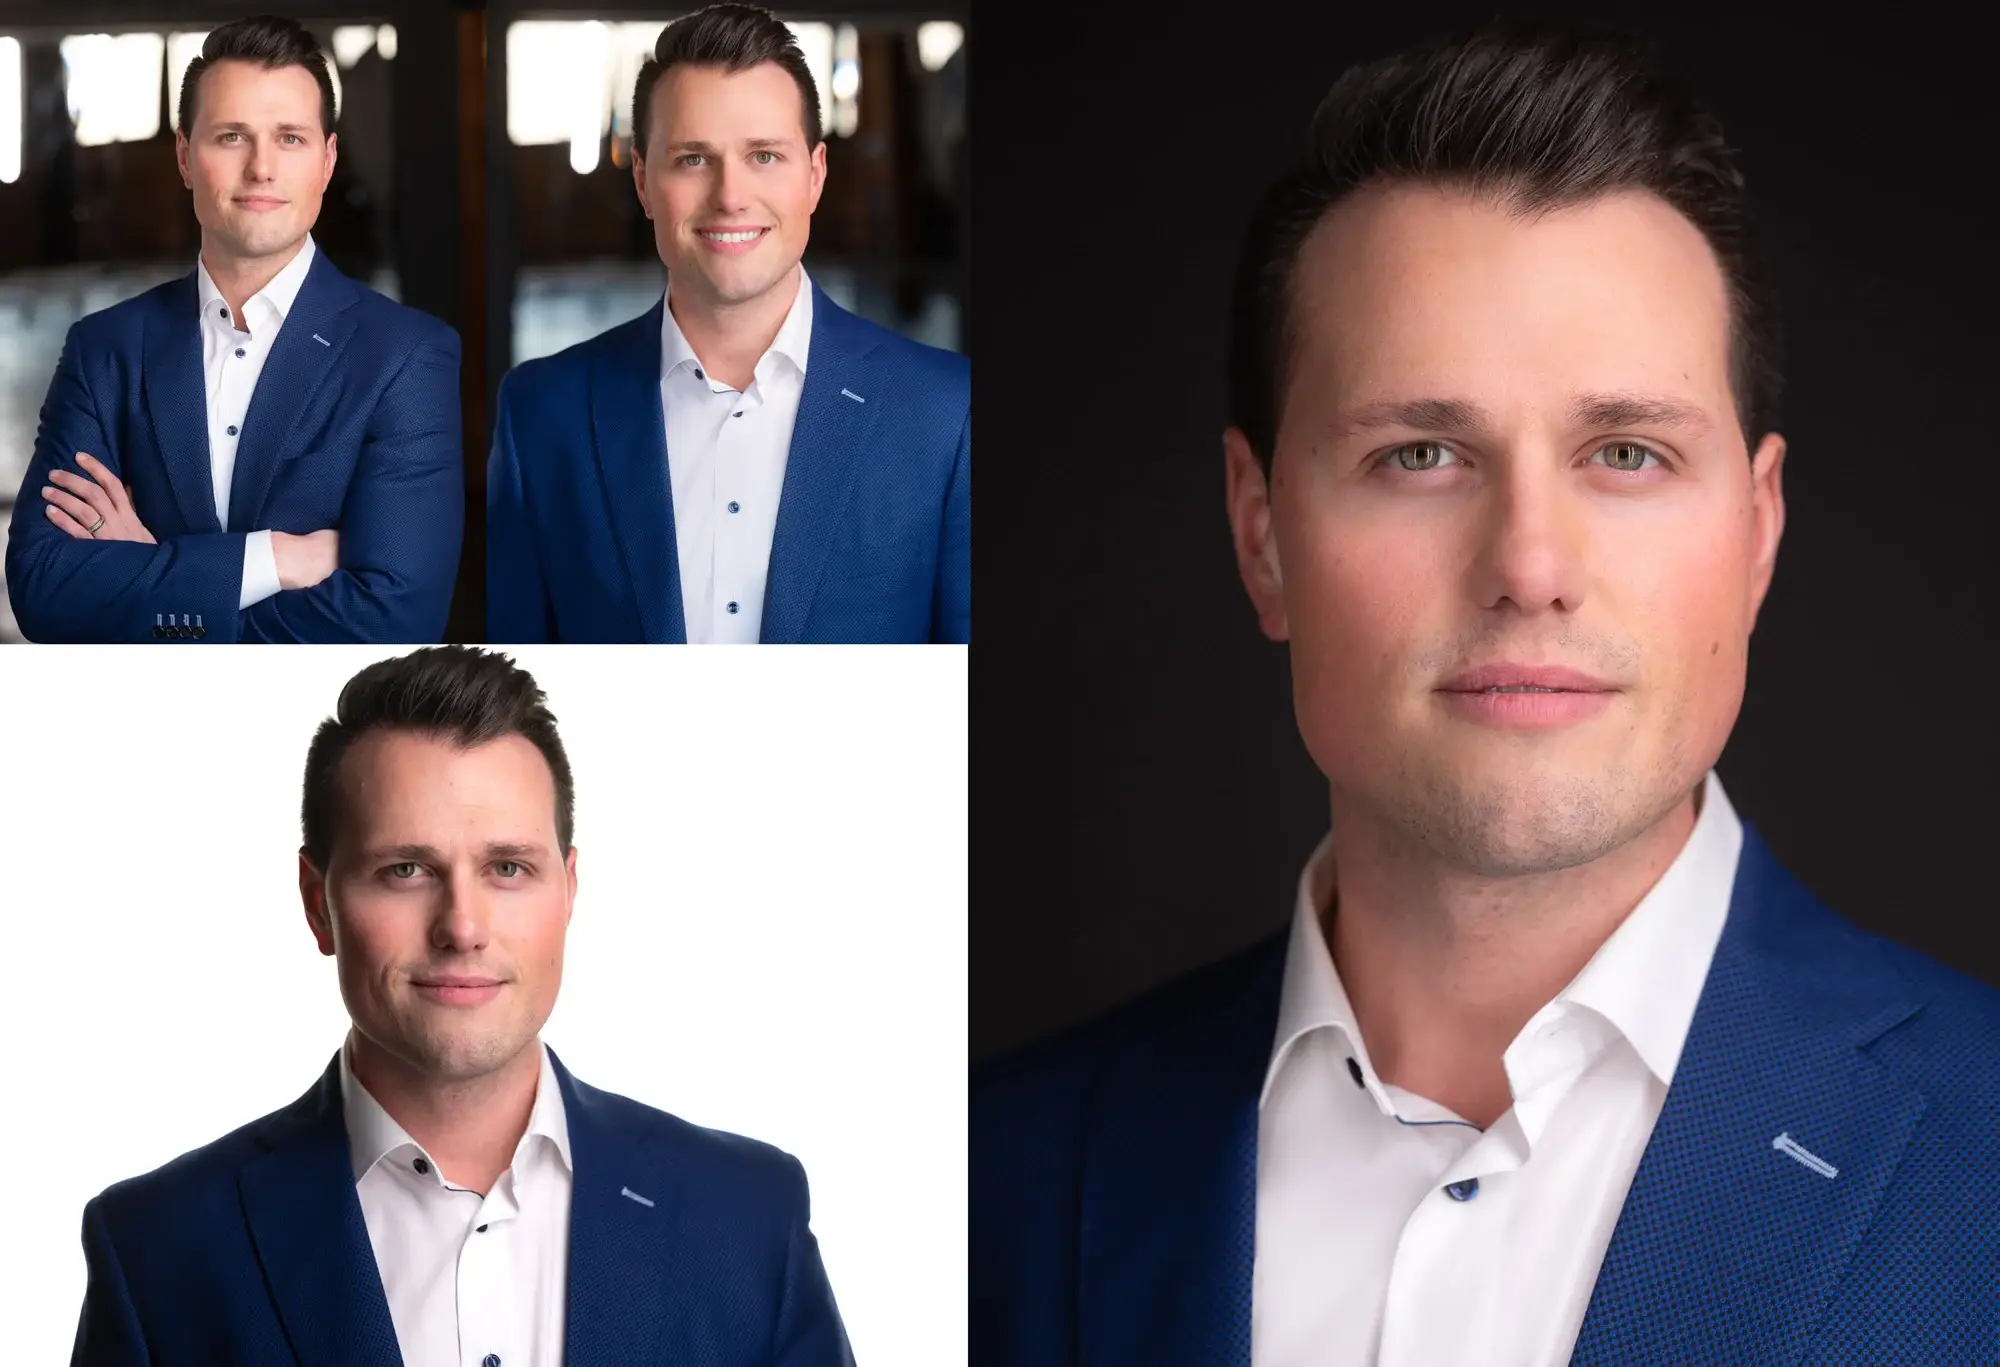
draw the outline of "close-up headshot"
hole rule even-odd
[[[0,641],[95,643],[966,643],[970,630],[969,164],[965,0],[854,0],[847,13],[795,15],[732,2],[667,13],[575,3],[388,0],[369,13],[292,17],[154,0],[14,4],[0,15],[0,509],[6,522]]]
[[[1531,20],[1441,4],[1248,23],[990,10],[981,49],[1065,98],[1021,107],[1006,134],[1028,147],[1089,141],[1104,157],[982,163],[982,230],[1010,241],[1010,280],[981,310],[982,383],[1007,393],[1086,373],[1096,401],[983,409],[982,577],[979,709],[972,944],[971,1361],[978,1366],[1664,1363],[1928,1364],[2000,1362],[2000,1230],[1982,1194],[2000,1120],[2000,939],[1984,912],[1989,808],[1959,774],[1996,750],[1985,686],[1995,493],[1948,454],[1975,449],[1992,348],[1973,324],[1996,294],[1984,203],[1956,189],[1999,128],[1969,53],[1916,22],[1846,27],[1655,7]],[[1059,243],[1018,230],[1014,203],[1062,207]],[[1005,538],[1032,521],[1032,554]]]
[[[515,654],[450,644],[388,655],[372,648],[187,656],[152,676],[151,696],[207,737],[201,774],[141,764],[106,801],[102,768],[67,764],[58,732],[14,757],[38,775],[37,812],[5,803],[7,906],[34,909],[18,961],[41,966],[0,1008],[10,1037],[39,1043],[16,1072],[15,1095],[60,1105],[73,1132],[63,1163],[25,1191],[4,1260],[8,1359],[96,1366],[685,1362],[802,1367],[928,1362],[964,1336],[965,655],[851,652],[818,668],[809,695],[754,654],[544,647]],[[62,679],[63,652],[25,652],[0,677],[0,702],[15,711],[56,693],[100,720],[93,744],[106,760],[152,747],[155,728],[112,673]],[[27,1166],[42,1142],[15,1124],[0,1157]]]

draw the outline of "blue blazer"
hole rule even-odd
[[[839,308],[816,287],[808,369],[782,486],[761,622],[763,643],[967,642],[970,628],[969,362],[962,356],[917,344]],[[684,643],[685,629],[660,391],[662,301],[641,317],[551,356],[525,362],[503,380],[488,478],[487,574],[488,640],[496,644],[554,641]]]
[[[318,253],[268,357],[243,424],[225,527],[214,507],[197,284],[193,273],[80,320],[70,328],[42,413],[34,451],[10,523],[5,562],[8,590],[21,630],[32,640],[70,642],[193,641],[437,642],[444,630],[460,555],[464,502],[458,336],[448,325],[366,289],[343,274]],[[90,453],[120,475],[156,544],[76,540],[49,523],[40,490],[57,467],[76,473],[76,452]],[[282,591],[239,612],[245,534],[261,529],[304,534],[330,529],[340,532],[340,569],[314,587]]]
[[[71,1367],[401,1367],[400,1351],[356,1192],[340,1098],[337,1054],[317,1084],[296,1102],[150,1174],[114,1185],[87,1205],[82,1224],[89,1280]],[[850,1351],[810,1228],[806,1176],[796,1159],[761,1143],[710,1130],[579,1082],[556,1060],[574,1163],[564,1367],[611,1367],[670,1362],[687,1367],[853,1367]]]
[[[1676,1074],[1607,1249],[1571,1361],[1576,1365],[1785,1363],[1788,1367],[2000,1363],[2000,1225],[1990,1187],[2000,1163],[2000,994],[1836,918],[1784,871],[1755,832],[1747,828],[1730,911]],[[975,1367],[1249,1367],[1258,1097],[1276,1032],[1284,945],[1280,938],[1054,1041],[988,1067],[974,1085],[971,1130],[971,1360]],[[1771,1147],[1784,1132],[1838,1169],[1831,1181]]]

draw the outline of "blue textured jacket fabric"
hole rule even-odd
[[[810,359],[783,480],[761,622],[764,643],[965,643],[970,635],[970,368],[966,357],[916,343],[843,310],[815,287]],[[488,640],[497,644],[545,642],[683,643],[685,628],[660,388],[662,301],[643,316],[546,358],[524,362],[503,381],[488,474],[487,582]]]
[[[400,1367],[400,1352],[356,1191],[340,1097],[337,1054],[319,1080],[296,1102],[149,1174],[116,1184],[87,1204],[82,1223],[89,1281],[71,1365],[81,1367]],[[808,1182],[796,1159],[763,1143],[694,1126],[637,1102],[578,1083],[556,1058],[574,1165],[567,1291],[564,1367],[616,1367],[668,1361],[688,1367],[853,1367],[851,1354],[809,1223]]]
[[[1606,1252],[1571,1361],[1579,1367],[1701,1363],[1936,1367],[2000,1363],[2000,1233],[1987,1180],[2000,1163],[2000,993],[1853,926],[1816,902],[1747,826],[1730,911],[1682,1056]],[[1280,938],[1158,991],[1103,1019],[976,1070],[971,1113],[971,1360],[975,1367],[1249,1367],[1258,1098],[1276,1027],[1285,942]],[[1830,1180],[1772,1148],[1784,1133],[1838,1169]]]
[[[4,566],[12,608],[26,637],[48,642],[355,642],[426,644],[442,639],[458,569],[465,499],[457,333],[441,321],[392,301],[346,277],[319,252],[271,349],[243,423],[225,523],[215,509],[196,276],[192,273],[81,319],[70,328],[42,412],[34,451],[11,518]],[[76,452],[94,455],[130,487],[134,510],[158,544],[72,538],[47,520],[40,491],[56,468],[79,474]],[[261,529],[302,535],[330,529],[340,532],[339,570],[315,586],[280,592],[239,611],[245,537]]]

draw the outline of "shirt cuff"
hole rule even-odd
[[[281,586],[276,565],[271,531],[263,530],[246,535],[239,605],[239,612],[281,591]]]

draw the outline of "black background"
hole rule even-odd
[[[1241,228],[1258,191],[1302,140],[1311,110],[1341,68],[1494,13],[1474,5],[1302,6],[1298,17],[1246,5],[1189,9],[986,1],[979,4],[975,224],[978,633],[973,686],[972,1054],[983,1057],[1090,1014],[1273,931],[1288,919],[1297,870],[1326,825],[1324,788],[1294,731],[1284,647],[1263,641],[1235,576],[1222,504],[1222,355],[1228,275]],[[1787,335],[1788,532],[1753,646],[1746,706],[1720,767],[1736,807],[1810,887],[1859,923],[2000,983],[2000,941],[1989,874],[1995,817],[1995,516],[2000,510],[1995,175],[2000,128],[1988,58],[1969,32],[1895,11],[1854,27],[1659,4],[1587,11],[1655,38],[1664,62],[1719,114],[1741,158],[1776,268]]]

